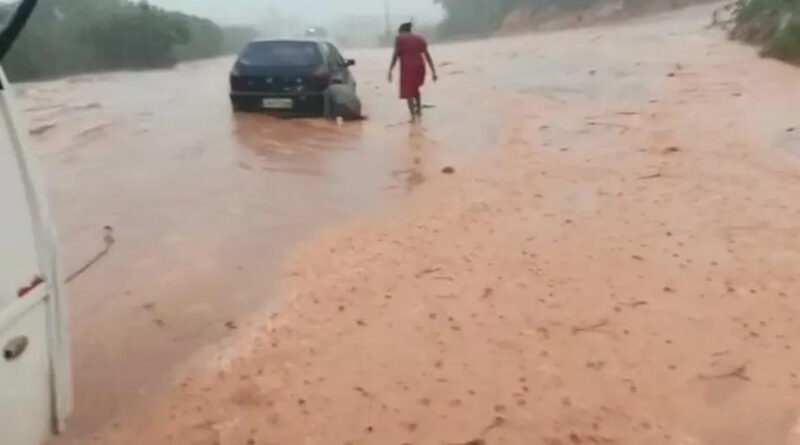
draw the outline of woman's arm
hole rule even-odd
[[[438,81],[438,77],[435,65],[433,60],[427,48],[427,46],[424,53],[424,54],[428,64],[431,70],[433,79],[434,81]]]
[[[392,82],[393,78],[393,71],[398,61],[399,57],[399,50],[397,42],[396,41],[392,57],[389,70],[388,77],[389,82]]]

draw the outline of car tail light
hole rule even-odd
[[[312,74],[312,85],[314,89],[321,90],[325,90],[329,86],[331,75],[331,73],[327,66],[321,64]]]
[[[321,65],[314,71],[313,76],[315,78],[323,78],[327,79],[330,75],[330,71],[326,65]]]

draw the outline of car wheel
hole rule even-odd
[[[246,111],[246,108],[244,104],[240,101],[235,99],[231,99],[231,103],[233,111],[235,112],[239,112]]]

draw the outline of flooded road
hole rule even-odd
[[[369,120],[342,126],[318,120],[285,120],[230,113],[223,85],[230,60],[201,62],[162,72],[118,73],[23,86],[23,101],[47,176],[69,271],[101,249],[102,225],[114,226],[118,242],[108,257],[69,286],[78,406],[70,434],[56,443],[138,444],[544,444],[751,445],[792,443],[800,410],[799,354],[793,344],[800,307],[790,296],[799,292],[798,184],[796,95],[800,82],[796,69],[764,60],[706,27],[711,7],[699,7],[621,25],[432,47],[442,79],[425,89],[426,116],[420,125],[405,124],[405,110],[383,78],[388,55],[377,51],[357,51],[359,86]],[[440,174],[444,166],[454,166],[455,175]]]
[[[77,400],[71,434],[81,438],[157,391],[174,366],[202,347],[220,340],[236,328],[237,318],[270,304],[277,271],[288,248],[318,228],[343,220],[407,194],[445,166],[458,166],[487,152],[497,142],[501,121],[486,110],[461,106],[460,100],[431,87],[425,101],[431,113],[421,125],[410,127],[394,88],[383,81],[386,54],[377,51],[356,53],[363,67],[356,70],[369,120],[340,126],[320,119],[283,120],[260,114],[232,114],[227,97],[227,73],[233,61],[225,59],[183,65],[171,71],[101,74],[21,86],[22,103],[31,125],[36,151],[42,162],[61,237],[66,270],[76,270],[102,247],[102,226],[113,226],[117,242],[108,256],[69,287]]]

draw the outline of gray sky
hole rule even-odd
[[[295,16],[308,22],[326,23],[341,16],[350,14],[365,15],[383,14],[383,0],[150,0],[150,3],[170,9],[178,10],[210,18],[223,23],[250,23],[264,17],[269,9],[270,5],[283,14]],[[389,0],[394,19],[405,19],[412,17],[420,21],[429,21],[437,19],[441,16],[441,9],[430,0]]]

